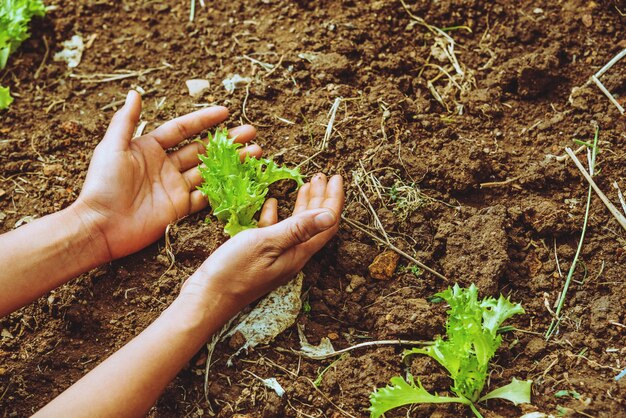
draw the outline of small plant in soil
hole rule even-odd
[[[30,35],[28,28],[30,21],[33,16],[42,16],[46,13],[46,8],[41,0],[0,0],[0,70],[5,69],[9,55],[16,51],[24,40],[28,39]],[[0,109],[4,109],[8,107],[13,100],[7,87],[0,86]]]
[[[299,187],[303,184],[303,178],[297,169],[290,169],[284,166],[279,166],[271,160],[263,158],[259,159],[248,156],[242,162],[237,151],[242,145],[228,138],[228,133],[226,129],[218,129],[213,137],[209,132],[209,140],[206,146],[206,155],[198,155],[203,164],[198,167],[204,183],[197,188],[207,197],[213,213],[219,220],[226,223],[224,230],[230,237],[244,230],[256,227],[254,216],[262,207],[271,184],[280,180],[289,179],[296,181]]]
[[[403,357],[419,354],[429,355],[446,369],[454,383],[451,390],[457,397],[433,395],[424,388],[419,380],[409,374],[406,380],[398,376],[391,378],[390,385],[376,390],[370,396],[370,410],[372,418],[378,418],[388,411],[401,406],[422,403],[460,403],[469,406],[476,416],[482,417],[474,403],[496,398],[506,399],[516,404],[530,402],[531,381],[521,381],[514,378],[511,383],[490,392],[481,397],[488,374],[490,361],[501,344],[500,326],[507,319],[524,311],[520,304],[511,302],[502,295],[497,299],[488,297],[478,301],[478,288],[473,284],[468,288],[461,288],[457,285],[435,295],[435,298],[446,301],[450,307],[446,324],[446,337],[437,336],[433,345],[425,348],[414,348],[404,352]]]

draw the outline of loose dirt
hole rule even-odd
[[[588,187],[569,159],[556,159],[573,140],[591,141],[596,122],[600,130],[597,184],[617,203],[613,180],[626,189],[626,120],[587,79],[625,46],[625,4],[617,0],[543,2],[500,0],[493,2],[473,0],[416,2],[405,9],[399,1],[280,0],[208,2],[189,23],[189,1],[119,1],[47,2],[58,7],[33,25],[33,36],[10,61],[0,79],[17,94],[14,105],[0,116],[0,231],[9,231],[25,216],[41,217],[69,205],[78,196],[92,152],[120,100],[131,87],[145,89],[143,117],[150,129],[171,118],[195,110],[199,104],[223,104],[231,110],[230,126],[250,121],[259,127],[258,142],[281,162],[300,166],[307,173],[344,174],[348,188],[346,218],[374,227],[366,200],[353,183],[357,169],[372,174],[360,186],[396,246],[449,278],[449,282],[416,270],[403,258],[390,281],[371,278],[367,267],[385,248],[345,222],[337,237],[305,267],[305,309],[298,321],[313,345],[328,335],[337,349],[369,340],[397,338],[427,340],[444,331],[445,307],[428,299],[454,282],[478,284],[483,295],[505,293],[527,310],[509,322],[520,330],[505,334],[488,383],[492,389],[515,378],[533,380],[532,405],[515,406],[502,400],[479,405],[485,416],[515,416],[534,411],[570,416],[626,416],[626,379],[613,380],[626,365],[625,286],[626,235],[594,195],[587,236],[558,334],[547,342],[543,338],[564,278],[577,247]],[[89,272],[0,321],[0,415],[24,417],[36,411],[147,326],[174,299],[183,280],[225,239],[218,224],[205,224],[206,211],[176,222],[169,233],[175,261],[171,269],[163,239],[142,251]],[[403,364],[400,347],[362,348],[340,358],[313,362],[284,350],[300,348],[295,325],[268,346],[259,347],[227,368],[226,360],[233,350],[226,341],[216,347],[207,403],[203,391],[206,350],[202,350],[169,386],[149,416],[209,416],[211,409],[220,417],[317,417],[366,416],[369,392],[408,370],[430,390],[445,394],[451,383],[441,368],[422,356]],[[63,41],[78,33],[95,37],[78,68],[70,71],[50,58]],[[470,411],[455,405],[423,405],[387,414],[391,416],[467,416]],[[428,28],[414,22],[407,11],[452,36],[462,76],[451,65]],[[602,80],[618,98],[626,96],[625,60],[607,73]],[[154,70],[118,81],[91,83],[71,75]],[[186,94],[186,79],[209,79],[211,88],[197,101]],[[326,151],[318,152],[334,100],[342,97]],[[234,73],[253,79],[248,89],[241,85],[229,95],[220,82]],[[281,202],[281,216],[286,216],[294,199],[293,189],[276,187],[272,192]],[[287,393],[281,399],[252,375],[277,378]],[[554,396],[560,389],[578,392],[580,399]],[[272,65],[265,69],[244,56]]]

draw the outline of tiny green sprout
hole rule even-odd
[[[410,265],[408,266],[402,266],[399,268],[399,272],[408,272],[412,273],[415,277],[419,277],[421,276],[423,272],[421,268],[420,268],[416,265]]]
[[[305,314],[307,314],[311,312],[312,308],[308,299],[303,302],[302,309]]]
[[[341,356],[331,363],[320,372],[319,373],[316,379],[313,383],[315,387],[319,387],[322,383],[323,377],[328,370],[337,363],[342,360],[348,355],[344,353]]]
[[[553,395],[557,398],[567,397],[571,397],[574,399],[579,400],[581,395],[577,392],[573,390],[559,390]]]

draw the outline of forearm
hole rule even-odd
[[[84,223],[79,215],[79,209],[75,204],[61,211],[48,215],[0,236],[0,310],[1,317],[29,303],[49,291],[98,265],[108,261],[108,249],[100,243],[103,241],[94,227]]]
[[[183,294],[150,326],[121,349],[103,362],[40,411],[36,416],[134,417],[143,416],[156,401],[164,389],[202,346],[239,308],[217,295],[208,303]]]

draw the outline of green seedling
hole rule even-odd
[[[242,163],[237,151],[242,145],[228,138],[228,133],[226,129],[218,129],[213,137],[209,132],[209,140],[206,146],[206,155],[198,155],[202,163],[199,168],[203,183],[198,188],[208,199],[213,215],[219,220],[226,223],[224,230],[231,237],[246,229],[255,228],[257,224],[253,216],[261,209],[271,184],[280,180],[287,179],[295,180],[299,187],[303,184],[303,178],[297,169],[290,169],[284,166],[279,166],[271,160],[263,158],[258,159],[247,156]]]
[[[30,19],[34,16],[42,16],[46,13],[46,8],[41,0],[0,0],[0,70],[5,69],[9,56],[20,46],[22,42],[30,37],[29,28]],[[0,109],[6,109],[13,101],[8,88],[0,86]]]
[[[553,395],[558,398],[567,397],[571,397],[574,399],[579,400],[581,395],[577,392],[572,390],[559,390]]]
[[[344,353],[337,359],[331,363],[320,372],[319,373],[316,379],[313,383],[315,387],[320,387],[324,376],[327,371],[336,364],[347,357],[347,353]]]
[[[459,403],[468,405],[477,417],[482,417],[474,403],[496,398],[506,399],[516,404],[530,402],[531,381],[521,381],[514,378],[511,383],[481,396],[489,371],[489,364],[502,340],[499,330],[502,323],[511,316],[525,312],[520,304],[513,303],[501,295],[497,300],[490,297],[478,301],[478,288],[472,284],[468,289],[461,288],[457,285],[434,296],[446,301],[450,307],[446,324],[446,338],[438,337],[432,346],[404,351],[403,357],[419,354],[430,356],[446,369],[454,383],[451,389],[456,397],[434,395],[428,392],[422,385],[420,381],[409,374],[406,380],[401,377],[393,377],[387,387],[378,389],[370,395],[370,412],[372,418],[377,418],[392,409],[402,406],[420,403]]]
[[[422,275],[423,271],[418,266],[413,264],[414,265],[406,266],[402,266],[397,269],[401,272],[407,272],[412,273],[415,277],[419,277]]]

